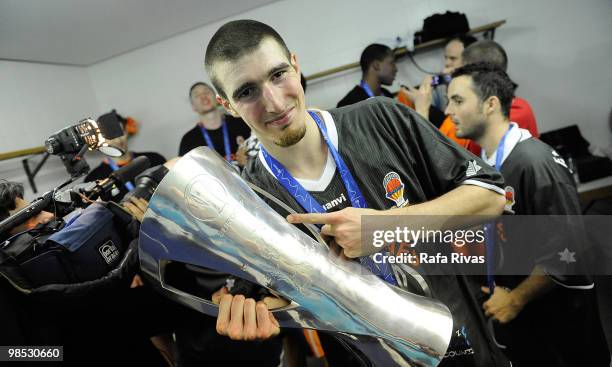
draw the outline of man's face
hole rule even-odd
[[[214,92],[209,88],[203,85],[196,85],[191,92],[191,99],[192,107],[195,112],[199,114],[204,114],[213,110],[217,108],[217,104]]]
[[[484,112],[484,107],[482,102],[473,89],[471,77],[463,75],[452,79],[448,89],[449,102],[447,107],[445,113],[450,116],[457,129],[456,136],[460,138],[465,138],[475,140],[479,139],[485,132],[487,124],[487,118]]]
[[[462,53],[464,49],[463,44],[459,41],[455,40],[448,43],[445,48],[444,55],[445,62],[444,73],[451,74],[457,68],[462,66]]]
[[[219,62],[213,66],[216,76],[227,96],[227,100],[217,96],[218,100],[226,110],[235,116],[240,116],[256,134],[264,145],[273,144],[284,147],[294,145],[302,139],[306,130],[306,111],[303,90],[300,83],[300,69],[294,54],[288,60],[282,48],[275,40],[267,38],[263,40],[257,49],[234,62]]]
[[[39,224],[47,223],[54,218],[53,214],[45,211],[41,211],[40,213],[21,224],[13,228],[8,232],[11,234],[16,234],[35,227]],[[23,199],[17,197],[15,200],[16,209],[9,211],[9,214],[12,215],[29,205],[29,203]]]
[[[397,73],[397,68],[394,56],[391,55],[380,61],[379,78],[381,84],[386,85],[391,85],[393,82]]]

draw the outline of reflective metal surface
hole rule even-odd
[[[436,366],[443,356],[450,340],[452,328],[452,318],[447,307],[436,301],[405,292],[398,288],[390,286],[357,263],[342,260],[331,256],[327,247],[317,242],[289,223],[258,197],[223,158],[213,151],[203,147],[192,151],[178,162],[160,184],[151,200],[141,227],[140,244],[141,269],[160,283],[163,289],[172,299],[209,315],[216,316],[218,309],[213,303],[172,287],[165,280],[165,269],[171,261],[192,264],[232,274],[269,288],[292,302],[288,307],[273,312],[282,327],[310,328],[334,332],[357,347],[377,366]]]

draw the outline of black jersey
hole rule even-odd
[[[354,104],[361,101],[371,98],[364,89],[359,85],[357,85],[346,95],[338,102],[337,107],[341,107]],[[386,89],[381,87],[382,96],[393,98],[393,93]]]
[[[507,154],[500,168],[506,183],[507,210],[517,215],[557,216],[550,221],[540,221],[548,227],[528,228],[520,218],[502,217],[504,239],[497,237],[497,251],[503,251],[507,263],[516,264],[530,255],[530,263],[542,266],[559,285],[544,295],[526,305],[516,318],[506,325],[496,325],[495,330],[498,341],[507,346],[506,353],[516,366],[609,366],[609,355],[601,327],[591,280],[587,277],[581,276],[566,277],[561,274],[555,274],[555,264],[563,264],[559,259],[561,248],[578,245],[570,240],[574,228],[580,229],[579,224],[581,211],[575,184],[565,161],[549,146],[539,140],[532,138],[528,131],[516,127],[508,137]],[[506,275],[495,277],[496,285],[513,288],[526,279],[526,275]],[[507,268],[504,273],[510,273]]]
[[[375,209],[389,209],[398,205],[415,204],[429,201],[461,185],[470,184],[490,189],[502,195],[503,180],[501,175],[469,152],[462,149],[442,135],[432,125],[411,109],[384,97],[377,97],[346,107],[320,113],[326,124],[328,133],[358,185],[369,207]],[[454,329],[453,338],[442,365],[483,366],[508,366],[507,362],[488,336],[485,323],[480,311],[480,306],[468,291],[465,277],[456,275],[442,276],[424,276],[433,297],[445,303],[453,313]],[[249,163],[243,174],[245,179],[262,188],[289,205],[297,212],[304,212],[301,207],[268,170],[265,160],[261,157]],[[328,210],[337,210],[351,205],[338,172],[331,174],[325,187],[304,187]],[[402,199],[391,200],[386,197],[385,176],[392,174],[405,185]],[[275,204],[268,202],[274,209]],[[327,174],[327,166],[323,176]]]

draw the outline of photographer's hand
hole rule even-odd
[[[129,197],[130,202],[125,202],[121,205],[140,222],[142,222],[143,218],[148,206],[148,201],[141,198]]]

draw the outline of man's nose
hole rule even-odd
[[[262,98],[267,112],[271,112],[280,113],[284,112],[284,106],[282,98],[282,94],[279,88],[272,85],[267,84],[262,87]]]

